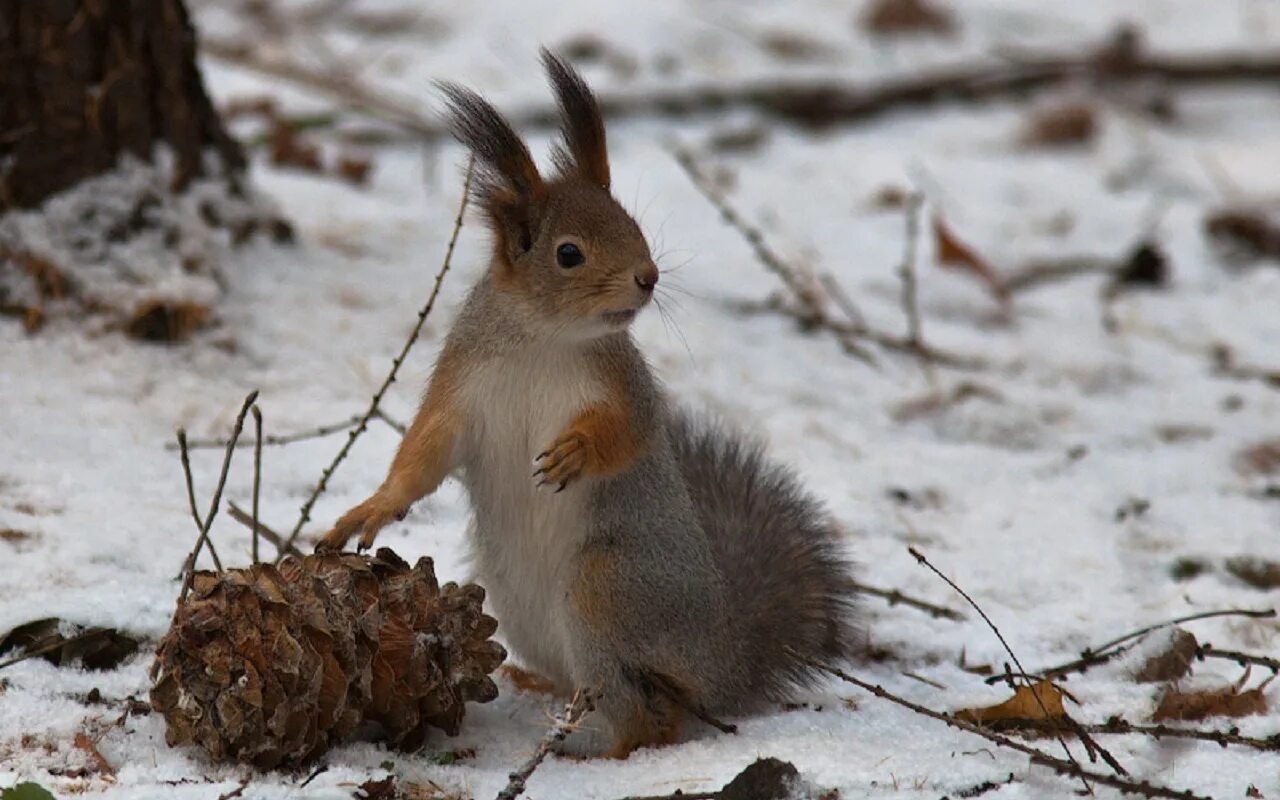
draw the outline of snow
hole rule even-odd
[[[1205,160],[1218,164],[1245,197],[1265,201],[1280,195],[1280,97],[1269,87],[1177,93],[1175,122],[1159,125],[1117,105],[1104,105],[1100,140],[1088,147],[1028,151],[1017,143],[1025,105],[944,105],[814,134],[772,124],[760,149],[731,155],[699,152],[704,168],[732,172],[728,197],[785,257],[833,274],[878,328],[904,330],[896,270],[903,253],[903,213],[871,202],[882,187],[920,185],[959,235],[1002,270],[1054,255],[1120,257],[1148,233],[1168,252],[1173,277],[1168,289],[1124,294],[1113,304],[1119,332],[1102,330],[1099,277],[1077,278],[1018,295],[1010,323],[971,278],[937,267],[929,237],[922,236],[918,267],[925,336],[932,344],[990,360],[992,368],[970,374],[938,369],[934,385],[913,359],[880,353],[878,370],[846,356],[835,341],[778,314],[741,311],[784,289],[690,184],[662,143],[671,137],[696,148],[726,127],[754,124],[750,116],[672,124],[640,119],[609,128],[616,191],[661,248],[669,323],[652,311],[638,319],[634,333],[673,396],[765,437],[775,458],[795,467],[841,522],[864,581],[960,609],[964,603],[906,552],[912,544],[978,600],[1031,671],[1150,622],[1216,608],[1275,608],[1280,592],[1254,590],[1222,570],[1228,556],[1277,557],[1280,504],[1232,466],[1239,449],[1279,434],[1280,392],[1213,373],[1211,347],[1229,343],[1242,362],[1280,367],[1280,272],[1275,263],[1229,267],[1201,234],[1204,212],[1229,200]],[[14,321],[0,324],[0,528],[32,534],[19,543],[0,538],[0,631],[51,614],[158,638],[167,628],[178,588],[175,576],[194,539],[176,454],[164,448],[179,426],[195,437],[224,435],[248,390],[259,389],[268,432],[283,434],[345,419],[365,408],[431,288],[459,202],[461,151],[395,144],[374,148],[375,172],[366,189],[254,161],[255,184],[298,226],[296,247],[254,244],[227,254],[217,327],[176,348],[147,346],[59,319],[31,337]],[[1058,4],[1005,0],[956,4],[963,30],[958,39],[889,44],[864,38],[848,3],[595,2],[554,14],[509,1],[424,7],[425,24],[372,44],[336,27],[324,33],[338,53],[372,59],[362,78],[429,104],[428,79],[444,77],[481,88],[512,109],[545,105],[535,48],[592,32],[639,64],[631,76],[596,65],[586,71],[602,90],[804,74],[887,75],[1024,46],[1074,48],[1099,39],[1122,17],[1138,22],[1161,51],[1275,47],[1280,8],[1256,0],[1207,4],[1179,0]],[[1079,787],[1016,755],[832,681],[800,698],[810,706],[741,720],[737,737],[697,728],[687,742],[617,762],[548,760],[529,781],[529,798],[607,798],[716,789],[760,755],[793,761],[810,785],[840,789],[844,797],[932,798],[1015,776],[988,798],[1061,798]],[[30,660],[0,672],[0,786],[35,779],[61,794],[208,799],[235,788],[246,771],[164,746],[163,721],[152,714],[114,723],[123,697],[146,697],[152,644],[118,670],[95,674]],[[556,704],[502,683],[498,701],[470,708],[460,736],[430,746],[476,753],[447,767],[360,741],[334,750],[309,786],[289,773],[254,774],[246,797],[349,798],[355,784],[386,775],[479,798],[492,797],[537,743]],[[853,671],[914,701],[945,711],[998,703],[1009,695],[957,666],[1009,660],[975,613],[959,624],[868,598],[867,641],[889,655]],[[1102,740],[1135,776],[1219,798],[1280,794],[1275,754],[1125,735]],[[467,578],[462,539],[469,509],[452,480],[378,540],[406,557],[432,555],[441,580]],[[466,225],[440,301],[384,405],[393,418],[408,420],[458,301],[484,261],[483,226]],[[264,451],[262,517],[287,531],[342,435]],[[1133,683],[1129,659],[1069,679],[1079,721],[1148,720],[1159,687]],[[377,424],[356,445],[313,512],[312,535],[378,485],[397,435]],[[1280,652],[1280,622],[1227,617],[1189,624],[1200,641],[1262,655]],[[209,61],[210,90],[219,101],[269,91],[293,109],[327,108],[326,102]],[[779,65],[755,43],[760,33],[783,28],[823,41],[828,62]],[[967,381],[994,393],[900,422],[902,405]],[[79,731],[103,734],[98,746],[116,776],[60,777],[48,771],[84,761],[72,742]],[[212,534],[227,562],[248,563],[248,532],[223,513]],[[1280,711],[1196,724],[1260,737],[1280,732]],[[193,452],[197,497],[208,500],[222,454]],[[1195,685],[1229,685],[1242,673],[1230,662],[1197,663]],[[226,496],[244,505],[251,490],[251,458],[239,451]],[[223,36],[244,24],[225,8],[204,8],[197,21]],[[1212,569],[1181,583],[1169,571],[1184,556],[1205,560]],[[1201,427],[1205,434],[1167,442],[1165,426]],[[1146,513],[1116,518],[1133,497],[1151,503]],[[664,53],[682,66],[670,76],[654,67]],[[95,687],[109,705],[81,701]],[[893,488],[928,502],[899,503]]]

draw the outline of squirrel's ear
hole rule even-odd
[[[587,180],[607,190],[611,183],[604,122],[596,99],[582,77],[560,58],[544,48],[541,52],[543,64],[547,72],[561,111],[564,144],[556,148],[554,156],[557,167],[563,173],[575,172]]]
[[[472,182],[474,199],[484,210],[499,237],[501,249],[513,258],[531,248],[538,221],[537,217],[546,199],[547,190],[527,146],[500,112],[475,92],[451,83],[437,83],[447,102],[449,127],[455,138],[472,152],[476,161],[476,170]]]

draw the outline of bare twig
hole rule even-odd
[[[1116,716],[1101,724],[1081,724],[1080,727],[1092,734],[1109,735],[1133,734],[1150,736],[1155,739],[1174,738],[1212,742],[1223,747],[1236,745],[1264,751],[1280,751],[1280,733],[1267,738],[1241,736],[1236,729],[1221,731],[1177,727],[1159,724],[1135,724]],[[1033,730],[1061,730],[1061,725],[1052,721],[1029,720],[1019,720],[1019,728]]]
[[[259,506],[261,475],[261,464],[263,440],[263,419],[259,406],[255,403],[251,409],[255,424],[255,445],[252,502],[252,542],[251,551],[252,563],[256,564],[260,562],[259,545]]]
[[[957,584],[938,569],[920,552],[913,547],[908,547],[908,551],[921,565],[925,566],[962,596],[982,618],[1000,642],[1021,673],[1025,675],[1026,670],[998,628],[976,601]],[[1128,773],[1110,753],[1093,742],[1086,732],[1080,730],[1078,726],[1073,726],[1082,743],[1093,761],[1100,754],[1109,766],[1122,776]],[[1046,721],[1052,717],[1038,691],[1032,688],[1030,692]],[[1079,766],[1065,741],[1060,734],[1055,733],[1055,737],[1061,746],[1070,762]],[[1092,797],[1093,792],[1088,782],[1082,778],[1085,788]],[[1027,686],[1032,687],[1032,681],[1026,680]]]
[[[961,612],[906,595],[896,589],[888,590],[870,586],[859,582],[853,582],[853,587],[856,592],[883,598],[892,606],[899,604],[915,608],[926,613],[935,618],[943,618],[958,621],[964,620],[965,616]]]
[[[361,415],[355,415],[345,421],[318,426],[304,431],[281,435],[266,435],[262,441],[263,446],[281,446],[315,438],[319,438],[353,428],[361,422]],[[202,449],[225,448],[228,442],[225,438],[209,438],[207,439],[188,439],[188,449]],[[405,431],[404,425],[379,411],[375,416],[403,435]],[[256,446],[253,442],[237,442],[237,447],[246,447]],[[173,443],[166,443],[166,449],[175,450],[179,447]]]
[[[1272,618],[1276,616],[1276,609],[1251,610],[1247,609],[1221,609],[1184,616],[1146,626],[1119,636],[1101,645],[1083,650],[1079,658],[1062,664],[1041,670],[1039,674],[1048,679],[1058,678],[1076,672],[1084,672],[1090,667],[1110,661],[1136,645],[1138,640],[1155,631],[1192,621],[1228,616],[1235,616],[1259,619]],[[988,679],[989,683],[996,681]]]
[[[1197,659],[1214,658],[1233,661],[1242,667],[1253,665],[1265,667],[1273,673],[1280,673],[1280,659],[1264,656],[1249,654],[1237,651],[1216,648],[1207,643],[1198,647],[1195,654]]]
[[[1157,56],[1145,54],[1138,44],[1118,58],[1113,48],[1078,48],[1075,54],[1002,63],[958,64],[872,83],[835,79],[818,80],[773,78],[736,85],[682,86],[600,97],[605,114],[615,120],[628,117],[679,118],[745,108],[797,124],[819,127],[865,121],[891,111],[959,100],[973,102],[1001,100],[1091,79],[1110,87],[1159,80],[1166,84],[1201,85],[1245,81],[1274,81],[1280,78],[1280,57],[1271,52]],[[423,140],[447,139],[447,127],[415,105],[358,82],[352,75],[328,68],[316,68],[284,55],[269,55],[242,42],[203,36],[200,43],[205,54],[241,67],[283,79],[330,98],[341,106],[396,125]],[[555,128],[560,122],[555,108],[537,107],[509,115],[512,123],[521,128]]]
[[[176,435],[185,481],[190,510],[198,531],[204,527],[197,505],[194,488],[193,474],[191,469],[187,438],[185,430],[179,429]],[[208,542],[210,554],[217,570],[221,572],[223,568],[220,559],[212,542]]]
[[[694,157],[687,149],[674,145],[668,148],[700,194],[715,208],[726,223],[743,237],[760,263],[767,269],[779,277],[800,305],[798,310],[784,308],[776,309],[796,317],[803,326],[825,330],[833,334],[847,352],[870,364],[875,362],[858,340],[869,341],[887,350],[914,355],[923,360],[957,369],[981,369],[984,365],[980,359],[954,354],[897,336],[869,328],[858,312],[846,310],[849,320],[834,319],[826,311],[824,294],[820,291],[822,280],[808,280],[801,275],[769,246],[762,231],[745,220],[699,169]],[[847,304],[838,300],[842,308]]]
[[[905,237],[903,261],[898,270],[902,286],[901,300],[907,324],[907,343],[917,348],[924,348],[922,322],[918,305],[918,291],[916,271],[916,254],[919,235],[919,220],[924,198],[918,193],[913,193],[907,201],[905,215]]]
[[[528,779],[545,759],[553,747],[563,741],[587,713],[593,709],[593,699],[589,692],[579,690],[575,694],[562,715],[557,717],[542,739],[532,756],[508,776],[508,784],[497,794],[497,800],[513,800],[524,792]]]
[[[300,558],[304,557],[304,553],[293,544],[285,548],[285,539],[276,531],[258,519],[257,528],[259,535],[285,554]],[[234,501],[229,501],[228,506],[228,515],[237,522],[252,530],[255,524],[253,516],[237,505]]]
[[[203,546],[208,540],[209,532],[220,505],[222,495],[228,475],[236,441],[242,431],[245,418],[258,396],[258,391],[254,390],[246,397],[234,422],[232,435],[225,452],[219,477],[211,500],[209,509],[200,526],[200,533],[195,546],[189,555],[184,565],[184,577],[178,603],[184,601],[193,583],[197,558]]]
[[[382,383],[372,397],[369,406],[347,438],[346,442],[323,472],[319,481],[301,508],[298,520],[285,542],[285,546],[277,555],[277,563],[282,559],[287,549],[292,546],[304,526],[310,519],[310,512],[318,498],[326,489],[331,476],[347,455],[354,443],[367,428],[368,421],[378,414],[381,401],[396,377],[409,352],[418,339],[422,328],[436,301],[444,278],[449,271],[454,251],[469,200],[474,166],[474,156],[468,160],[461,199],[451,235],[442,264],[436,276],[432,290],[424,306],[419,310],[416,322]]]
[[[395,125],[422,138],[431,139],[442,138],[448,133],[443,125],[409,102],[397,99],[365,85],[348,72],[331,69],[320,70],[284,56],[266,54],[250,44],[207,36],[201,36],[200,47],[203,52],[225,62],[294,83],[329,97],[343,107]]]
[[[218,800],[232,800],[243,797],[244,793],[251,781],[251,777],[245,777],[240,782],[237,788],[231,790],[219,796]]]
[[[792,649],[793,656],[808,663],[811,667],[828,673],[883,699],[957,729],[979,736],[996,744],[1028,755],[1034,763],[1049,767],[1056,772],[1116,789],[1123,793],[1148,798],[1166,798],[1170,800],[1212,800],[1205,796],[1156,785],[1146,781],[1138,781],[1120,776],[1087,770],[1076,762],[1061,759],[1011,738],[959,719],[950,714],[939,712],[897,696],[878,685],[864,681],[839,669],[809,658]]]

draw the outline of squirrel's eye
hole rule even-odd
[[[566,242],[559,245],[556,251],[557,262],[560,267],[568,269],[582,265],[585,261],[585,257],[579,247],[574,244]]]

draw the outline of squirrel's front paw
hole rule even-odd
[[[396,506],[381,495],[375,494],[343,515],[329,532],[316,545],[316,551],[339,551],[357,531],[361,532],[357,550],[363,551],[371,548],[379,531],[392,521],[404,518],[409,508]]]
[[[562,436],[550,445],[548,449],[535,458],[534,463],[537,469],[533,474],[539,488],[548,487],[555,487],[554,492],[560,492],[581,474],[587,462],[588,452],[585,439],[579,434],[571,433]]]

